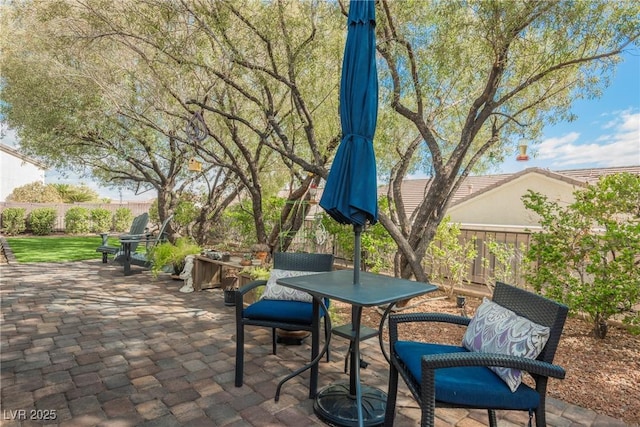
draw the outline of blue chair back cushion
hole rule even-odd
[[[456,367],[449,368],[436,369],[435,373],[436,389],[436,401],[452,404],[481,408],[490,408],[510,410],[525,410],[538,408],[540,401],[540,397],[537,391],[522,383],[514,393],[496,374],[486,367]],[[468,352],[464,347],[440,344],[414,342],[410,341],[397,341],[394,347],[396,352],[418,384],[422,381],[421,360],[423,355],[463,352]],[[496,402],[501,402],[500,407],[496,407]]]
[[[262,299],[250,305],[243,310],[243,317],[255,320],[260,320],[304,324],[310,325],[312,317],[312,303],[289,300],[274,300]]]

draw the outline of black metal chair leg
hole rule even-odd
[[[272,354],[275,355],[276,355],[277,351],[277,345],[276,328],[272,328]]]
[[[385,416],[384,427],[392,427],[394,422],[395,414],[395,409],[397,396],[398,378],[398,373],[397,369],[391,365],[389,375],[389,381],[387,399]]]
[[[243,384],[243,375],[244,353],[244,325],[241,323],[237,323],[236,334],[236,355],[235,378],[235,386],[240,388]]]
[[[497,421],[495,411],[491,409],[488,410],[489,423],[490,427],[497,427]]]
[[[328,322],[327,313],[324,318],[325,328],[324,326],[325,338],[325,343],[329,338],[330,330],[330,326]],[[328,364],[330,361],[330,352],[329,348],[327,348],[326,355],[326,360]]]

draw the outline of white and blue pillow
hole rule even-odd
[[[277,284],[276,281],[283,278],[295,277],[307,275],[318,274],[318,272],[310,271],[283,270],[273,268],[270,272],[270,276],[267,282],[265,291],[262,296],[262,299],[276,300],[286,300],[293,301],[312,302],[312,298],[309,293]]]
[[[469,324],[462,341],[462,346],[471,351],[519,356],[534,359],[538,356],[545,346],[550,334],[550,328],[533,322],[493,302],[485,297]],[[509,387],[513,393],[522,382],[522,372],[517,369],[498,367],[490,367]]]

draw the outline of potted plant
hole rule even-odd
[[[224,301],[225,306],[235,306],[235,292],[237,288],[238,281],[238,277],[235,275],[228,275],[221,280],[221,285],[223,289]]]
[[[265,264],[267,261],[268,256],[270,251],[270,247],[266,244],[262,243],[256,243],[258,244],[254,244],[251,248],[252,251],[255,256],[255,258],[260,260],[261,264]]]
[[[243,266],[251,266],[252,264],[252,257],[251,253],[245,253],[243,256],[242,260],[240,261],[240,265]]]
[[[199,254],[202,248],[191,239],[186,237],[181,237],[176,240],[175,244],[170,242],[164,242],[157,245],[151,250],[150,257],[152,265],[151,268],[152,273],[156,276],[162,271],[168,272],[174,275],[179,275],[185,264],[185,258],[189,255]]]
[[[245,274],[249,276],[251,280],[267,280],[270,275],[270,270],[269,266],[252,266],[250,267],[246,267],[241,270],[240,275]]]

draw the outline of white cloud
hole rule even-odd
[[[628,110],[620,112],[619,116],[607,123],[603,128],[606,132],[589,141],[582,142],[581,134],[573,132],[558,138],[549,138],[543,141],[537,148],[537,159],[550,161],[551,169],[571,167],[607,167],[633,165],[640,165],[640,112],[633,112]]]

